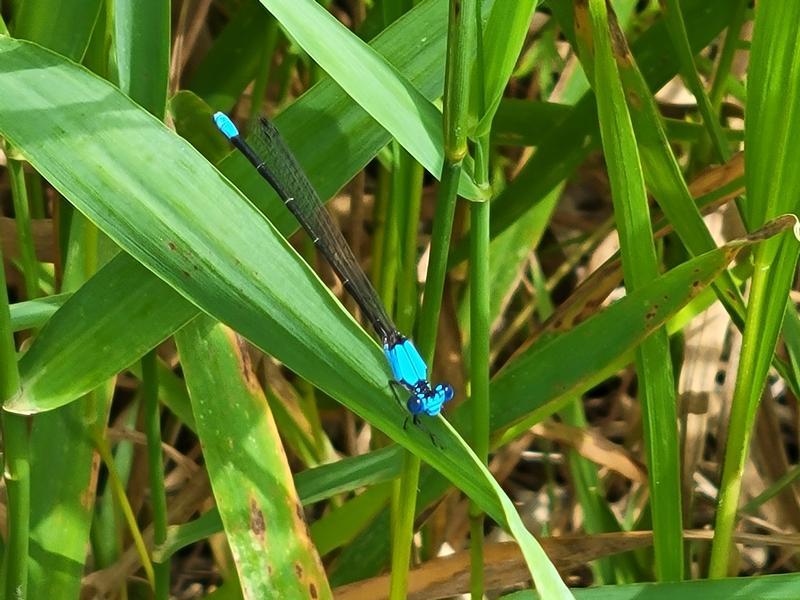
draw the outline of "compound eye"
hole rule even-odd
[[[417,415],[421,413],[423,409],[422,403],[418,397],[413,395],[407,400],[407,408],[409,412],[413,415]]]
[[[454,389],[448,384],[439,384],[435,387],[437,392],[443,393],[444,397],[444,403],[452,399],[454,395]]]

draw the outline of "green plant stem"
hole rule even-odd
[[[470,204],[470,404],[473,429],[472,448],[483,464],[488,464],[490,425],[489,382],[491,313],[490,298],[489,259],[490,226],[490,203]],[[470,502],[469,510],[470,530],[470,590],[472,600],[482,600],[484,592],[484,516],[475,503]],[[479,121],[484,119],[487,111],[483,38],[481,28],[481,2],[466,3],[461,9],[466,13],[464,25],[469,26],[477,51],[476,79],[473,83],[477,89]],[[481,187],[488,188],[490,122],[475,143],[475,181]]]
[[[473,449],[480,460],[484,463],[488,463],[490,410],[489,399],[489,341],[491,320],[490,314],[489,273],[489,226],[490,206],[488,202],[470,204],[471,225],[470,230],[470,376],[471,407],[473,434]],[[473,599],[480,599],[483,595],[483,529],[484,517],[474,504],[470,504],[471,595]]]
[[[389,596],[390,600],[403,600],[407,597],[408,583],[408,575],[414,529],[414,519],[416,510],[417,488],[421,464],[420,459],[410,452],[404,452],[393,529],[390,592]]]
[[[4,556],[5,598],[26,598],[27,592],[29,535],[30,531],[30,417],[4,412],[3,417],[3,426],[5,461],[5,473],[8,513],[8,536]]]
[[[386,243],[388,214],[389,210],[389,200],[390,178],[387,170],[384,166],[379,165],[373,213],[374,234],[372,240],[372,262],[371,277],[373,285],[379,292],[383,289],[383,259]]]
[[[450,5],[444,108],[445,159],[439,184],[423,301],[418,321],[417,345],[427,364],[432,365],[436,342],[437,329],[447,268],[447,260],[462,162],[467,151],[466,138],[466,114],[470,62],[462,31],[465,22],[470,23],[475,12],[464,5],[460,17],[457,0],[451,0]],[[393,525],[392,573],[390,587],[391,600],[404,598],[407,588],[409,549],[413,533],[413,519],[416,509],[416,494],[419,472],[419,459],[409,453],[404,456],[403,476],[401,480],[401,491],[398,497],[398,510],[406,511],[403,517],[395,518]],[[472,6],[472,0],[465,3]]]
[[[401,273],[398,279],[397,302],[397,324],[401,331],[411,331],[417,310],[418,289],[416,265],[417,261],[417,230],[421,204],[424,169],[407,151],[401,150],[401,159],[405,193],[401,196],[406,200],[404,213],[400,222],[403,228],[402,239],[404,243],[401,250],[402,254],[400,267]]]
[[[392,154],[392,165],[391,172],[387,175],[390,179],[387,190],[385,210],[386,219],[384,223],[383,240],[383,248],[381,254],[381,269],[380,286],[377,290],[389,314],[394,314],[395,295],[398,273],[398,262],[395,256],[398,247],[399,235],[400,198],[394,185],[397,180],[400,169],[400,148],[396,141],[391,143]]]
[[[15,214],[15,219],[18,236],[19,248],[27,300],[35,299],[38,295],[38,266],[35,253],[28,197],[22,161],[8,159],[8,168]]]
[[[395,143],[393,178],[390,227],[400,239],[399,252],[385,254],[383,258],[396,257],[392,262],[396,266],[397,295],[396,314],[397,324],[401,331],[409,331],[413,322],[417,298],[416,270],[417,226],[421,197],[422,169],[405,150]],[[400,478],[393,491],[392,563],[390,589],[390,599],[397,600],[407,597],[408,577],[413,541],[417,491],[421,464],[419,457],[407,451],[403,456],[403,465]],[[386,293],[390,293],[392,289],[385,289]]]
[[[709,567],[709,578],[720,578],[728,576],[731,550],[744,469],[758,406],[782,323],[781,319],[765,318],[770,304],[780,295],[787,299],[797,260],[798,245],[793,233],[789,232],[775,239],[768,240],[757,248],[752,282],[735,388],[732,401],[719,495]]]
[[[167,507],[164,477],[163,458],[161,444],[161,416],[158,397],[157,355],[154,349],[142,358],[142,369],[143,379],[142,388],[144,415],[144,424],[147,441],[148,468],[150,483],[150,492],[153,514],[154,547],[165,542],[167,535]],[[155,593],[156,600],[165,600],[169,597],[170,579],[169,581],[170,567],[169,560],[162,563],[154,561]]]
[[[25,597],[27,592],[30,510],[29,418],[3,411],[5,478],[7,494],[8,526],[7,544],[3,556],[2,574],[5,598]],[[19,393],[20,384],[15,345],[10,319],[10,314],[2,253],[0,243],[0,288],[2,292],[0,299],[0,401],[4,402]]]

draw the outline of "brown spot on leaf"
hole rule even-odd
[[[176,249],[177,248],[175,243],[171,241],[169,243],[168,241],[168,246],[171,251],[175,251]]]
[[[632,64],[631,54],[626,40],[617,20],[616,15],[611,6],[607,2],[608,10],[608,21],[613,50],[617,58],[618,62],[625,64]]]
[[[251,497],[250,502],[250,529],[263,543],[266,528],[265,519],[263,513],[255,499]]]
[[[303,575],[303,569],[302,567],[299,563],[295,563],[295,567],[296,575],[298,579],[302,579]]]
[[[318,597],[317,589],[314,583],[313,582],[309,584],[309,593],[311,598],[313,599],[317,599]]]
[[[632,90],[627,91],[628,102],[631,107],[635,110],[641,110],[642,106],[642,102],[641,98],[638,93]]]

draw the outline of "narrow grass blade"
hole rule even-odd
[[[796,142],[800,129],[800,55],[796,50],[796,41],[800,33],[800,4],[768,0],[757,5],[748,84],[748,109],[745,122],[747,151],[745,155],[747,195],[744,205],[745,221],[751,228],[776,215],[789,212],[797,214],[800,195],[800,151]],[[795,270],[800,244],[793,234],[785,233],[782,239],[773,240],[759,249],[755,256],[754,273],[747,310],[741,353],[728,430],[709,575],[717,579],[728,574],[732,535],[735,524],[744,467],[757,410],[787,306],[789,290],[796,275]]]
[[[472,134],[477,138],[489,133],[495,113],[503,95],[506,86],[519,57],[529,29],[532,17],[539,0],[498,0],[493,3],[489,17],[482,33],[483,51],[486,61],[479,63],[483,70],[481,77],[484,87],[474,86],[474,93],[483,95],[480,102],[472,107],[470,112],[478,117],[479,121]],[[473,73],[472,80],[477,83],[476,73]],[[475,67],[480,68],[477,61]]]
[[[221,517],[234,558],[245,598],[288,597],[331,598],[324,571],[309,536],[280,439],[262,391],[255,379],[244,347],[232,331],[204,316],[194,320],[176,336],[205,461]]]
[[[170,3],[166,0],[142,3],[135,0],[117,0],[113,3],[115,56],[120,89],[158,118],[163,118],[166,104],[169,65],[170,39]]]
[[[437,176],[441,173],[444,158],[440,140],[443,139],[441,114],[433,104],[427,100],[413,84],[395,70],[385,59],[343,26],[315,0],[260,0],[303,48],[344,90],[379,123],[430,172]],[[461,177],[459,191],[464,197],[478,199],[482,194],[467,177]],[[329,51],[331,44],[339,49],[335,54]]]
[[[688,600],[706,600],[710,598],[724,598],[730,600],[748,600],[756,598],[775,600],[794,600],[797,595],[797,590],[800,585],[800,575],[793,573],[775,575],[755,576],[723,579],[715,581],[702,580],[677,583],[640,583],[621,586],[605,586],[589,589],[575,589],[574,593],[577,600],[638,600],[644,598],[651,600],[672,600],[678,597]],[[547,600],[534,591],[522,591],[504,596],[505,600]]]
[[[612,49],[606,0],[588,0],[588,4],[581,2],[576,5],[576,31],[582,32],[586,25],[590,39],[579,38],[584,65],[593,67],[587,70],[596,94],[602,142],[610,179],[615,219],[619,235],[625,284],[629,293],[656,279],[659,271],[651,229],[648,203],[637,145]],[[683,554],[681,500],[679,470],[680,466],[676,408],[676,393],[667,332],[662,327],[641,344],[636,353],[637,378],[643,413],[644,440],[646,444],[649,472],[651,512],[653,524],[656,574],[659,580],[681,580],[683,571]]]
[[[101,0],[43,0],[35,2],[24,2],[17,5],[17,12],[12,33],[16,37],[30,40],[77,61],[81,61],[86,51],[103,3]]]

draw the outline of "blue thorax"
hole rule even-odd
[[[437,416],[441,411],[443,404],[453,398],[453,388],[448,384],[439,384],[432,386],[427,377],[427,365],[411,341],[403,336],[392,342],[384,342],[384,352],[392,370],[395,380],[411,393],[406,405],[410,413],[416,416],[424,413],[430,416]]]

